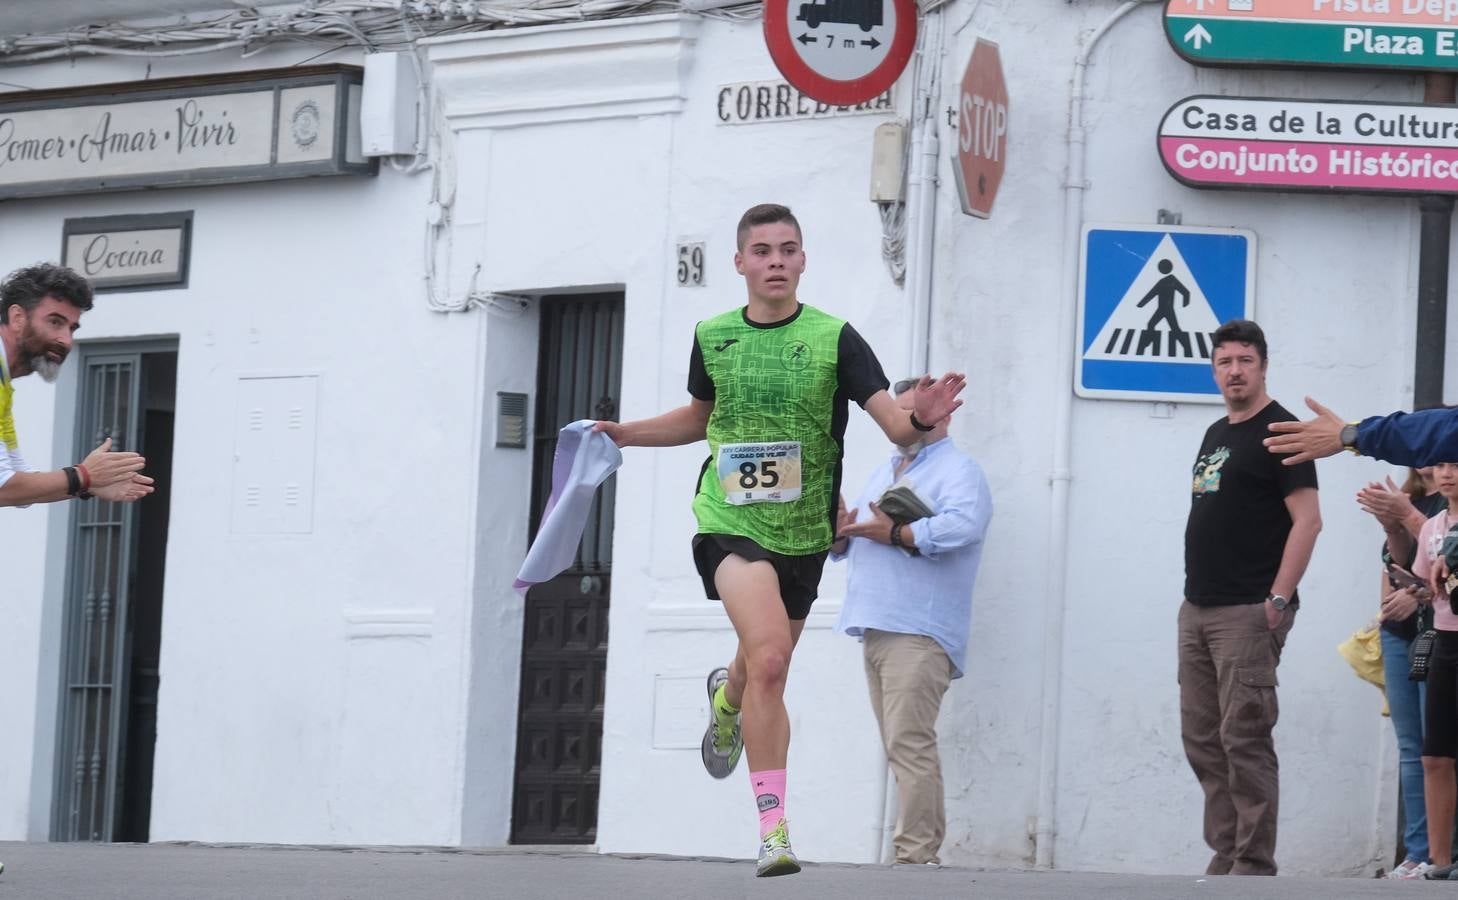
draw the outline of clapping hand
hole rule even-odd
[[[145,459],[133,451],[111,451],[112,439],[108,437],[82,461],[90,477],[90,488],[93,492],[113,484],[130,480],[133,475],[140,472],[145,467]]]
[[[838,499],[835,535],[837,541],[848,537],[846,529],[856,522],[858,510],[848,510],[842,495]]]
[[[1363,510],[1375,516],[1388,531],[1404,525],[1406,520],[1416,510],[1408,495],[1401,490],[1388,475],[1385,485],[1374,481],[1358,491],[1357,502]]]
[[[137,473],[130,476],[129,480],[112,483],[98,488],[93,484],[92,495],[102,500],[117,502],[135,502],[154,492],[154,478]]]
[[[868,505],[870,517],[863,521],[856,521],[856,512],[851,512],[848,520],[837,529],[840,537],[857,537],[868,538],[879,543],[890,544],[890,535],[893,524],[893,520],[883,512],[875,502],[871,501]]]

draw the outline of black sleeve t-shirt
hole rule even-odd
[[[1251,419],[1233,425],[1223,417],[1208,428],[1194,466],[1191,507],[1185,536],[1186,598],[1195,605],[1212,606],[1263,602],[1277,574],[1292,523],[1284,498],[1297,489],[1318,487],[1315,463],[1283,466],[1282,457],[1269,452],[1261,442],[1269,435],[1268,424],[1278,421],[1295,421],[1295,417],[1273,400]]]

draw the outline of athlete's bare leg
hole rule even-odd
[[[790,621],[780,596],[778,577],[768,561],[751,562],[729,554],[715,572],[715,586],[738,635],[739,645],[732,665],[724,699],[741,710],[741,729],[751,771],[785,769],[790,733],[783,697],[791,655],[804,625],[804,620]]]
[[[731,706],[738,708],[742,705],[742,700],[747,681],[746,670],[746,664],[742,645],[739,645],[735,656],[728,666],[729,680],[725,686],[726,698]],[[789,621],[792,637],[792,644],[796,647],[805,626],[805,619]]]

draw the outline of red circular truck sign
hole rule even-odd
[[[766,0],[764,8],[765,37],[772,59],[785,78],[804,94],[820,102],[844,106],[867,102],[888,90],[904,71],[916,44],[917,12],[914,0]]]

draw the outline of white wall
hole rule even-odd
[[[470,562],[476,530],[472,467],[479,429],[478,330],[472,322],[426,312],[422,296],[420,246],[428,176],[409,178],[386,169],[379,175],[195,189],[79,196],[6,203],[0,222],[11,265],[54,256],[65,217],[194,209],[192,278],[187,290],[101,295],[78,337],[89,340],[155,335],[177,336],[179,360],[173,506],[168,550],[152,838],[159,839],[448,843],[459,840],[466,635],[472,599]],[[307,534],[256,536],[231,532],[233,451],[238,378],[257,374],[310,374],[319,379],[313,522]],[[7,720],[27,725],[1,742],[0,834],[44,838],[52,772],[47,758],[27,759],[32,721],[38,734],[55,728],[33,705],[53,703],[55,648],[35,644],[39,602],[21,605],[7,640],[30,640],[5,653]],[[40,597],[36,523],[67,514],[64,505],[5,518],[6,545],[35,549],[6,556],[22,597]],[[54,465],[81,454],[49,448],[49,391],[27,379],[20,387],[23,442],[38,464]],[[141,79],[149,69],[140,62],[35,68],[10,77],[31,86]],[[284,65],[301,57],[296,52],[153,66],[152,75]]]
[[[174,334],[180,342],[175,488],[167,573],[154,839],[502,844],[509,833],[522,604],[508,586],[525,546],[530,458],[494,447],[489,420],[496,390],[535,391],[536,312],[426,312],[419,249],[429,179],[382,170],[380,176],[5,203],[0,236],[13,264],[53,256],[65,216],[196,209],[192,284],[186,291],[104,295],[84,323],[87,338]],[[933,370],[966,369],[970,386],[952,435],[989,472],[997,507],[976,595],[968,675],[949,692],[941,726],[950,825],[943,859],[957,865],[1030,866],[1040,777],[1056,783],[1055,865],[1071,869],[1185,873],[1203,868],[1199,792],[1179,743],[1174,641],[1189,463],[1218,406],[1074,400],[1068,596],[1046,603],[1051,469],[1063,346],[1055,324],[1071,308],[1061,264],[1069,80],[1078,43],[1117,5],[990,0],[948,6],[943,107],[978,35],[999,42],[1012,104],[1008,169],[990,221],[960,215],[949,158],[955,132],[942,121],[931,352]],[[801,298],[856,323],[894,379],[908,366],[908,299],[881,264],[879,219],[867,196],[873,116],[726,127],[715,118],[719,85],[776,78],[758,23],[665,17],[485,33],[430,41],[430,70],[455,163],[450,285],[533,293],[620,287],[627,299],[622,416],[643,417],[682,404],[693,323],[744,301],[732,264],[734,221],[748,205],[788,203],[804,225],[808,262]],[[1294,412],[1309,391],[1352,417],[1410,402],[1417,210],[1414,200],[1191,191],[1171,180],[1154,155],[1154,131],[1166,107],[1189,93],[1416,99],[1415,77],[1194,70],[1167,47],[1155,4],[1135,10],[1103,40],[1089,69],[1087,222],[1152,224],[1159,208],[1181,211],[1185,224],[1247,227],[1258,233],[1257,314],[1271,341],[1271,392]],[[733,632],[692,571],[688,499],[703,449],[629,450],[619,481],[598,846],[604,850],[750,855],[754,814],[744,774],[713,783],[699,764],[704,675],[733,652]],[[1281,666],[1282,871],[1358,874],[1391,845],[1392,740],[1372,690],[1351,676],[1332,647],[1372,615],[1376,530],[1349,498],[1388,467],[1347,457],[1321,464],[1326,526],[1302,589],[1304,605]],[[791,674],[790,811],[799,852],[811,859],[873,862],[881,853],[884,776],[856,643],[828,631],[844,592],[843,571],[830,567]],[[0,517],[10,589],[0,603],[0,717],[21,727],[0,731],[0,838],[46,836],[64,506]],[[258,372],[314,372],[321,379],[316,504],[312,534],[269,539],[230,534],[231,450],[237,377]],[[26,451],[42,465],[69,460],[67,393],[25,381],[16,407]],[[1040,758],[1045,609],[1064,615],[1054,768]],[[8,71],[16,82],[44,86],[143,78],[144,64],[88,62]],[[845,483],[853,490],[883,456],[885,441],[866,416],[852,413]],[[673,247],[682,238],[707,242],[707,286],[675,286]],[[154,67],[153,76],[294,61],[282,52],[245,62],[224,56]]]

